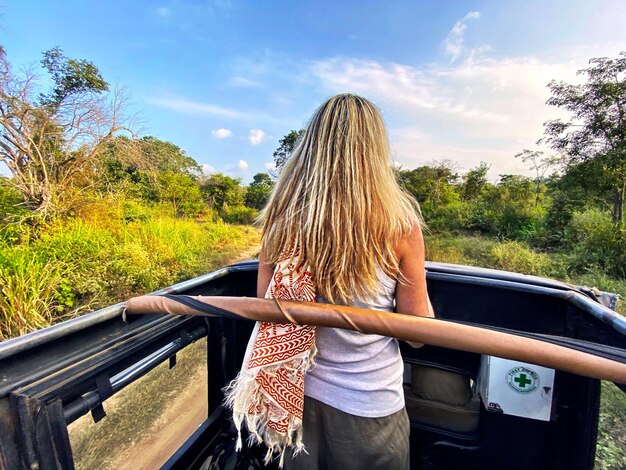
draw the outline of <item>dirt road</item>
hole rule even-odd
[[[207,379],[206,366],[201,366],[195,371],[183,393],[173,400],[154,424],[145,435],[141,436],[122,452],[108,468],[114,469],[151,470],[160,468],[169,458],[204,421],[207,417],[208,411],[207,392],[206,387]]]

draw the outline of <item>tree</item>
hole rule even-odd
[[[543,219],[545,215],[543,206],[536,206],[535,201],[536,194],[533,180],[525,176],[508,174],[500,176],[500,182],[496,185],[488,185],[480,198],[473,217],[475,226],[481,230],[499,236],[517,239],[529,239],[539,231]]]
[[[596,171],[601,171],[605,182],[611,187],[611,209],[613,224],[623,224],[624,200],[626,188],[626,53],[622,51],[617,59],[601,58],[594,58],[589,61],[590,67],[580,70],[578,74],[586,76],[586,84],[574,85],[552,80],[548,86],[552,94],[547,103],[571,112],[571,117],[567,122],[559,119],[545,122],[544,137],[541,141],[564,154],[566,168],[594,161]]]
[[[520,158],[525,163],[531,162],[531,167],[535,172],[535,191],[536,195],[535,200],[535,205],[538,205],[540,197],[542,184],[545,182],[546,175],[549,170],[554,168],[561,159],[557,156],[544,156],[544,151],[532,151],[524,148],[523,151],[515,155],[515,158]]]
[[[253,177],[253,181],[246,190],[245,197],[245,205],[252,208],[259,210],[263,209],[267,202],[274,186],[274,183],[267,173],[258,173]]]
[[[163,171],[158,174],[158,185],[157,192],[160,200],[171,204],[176,215],[194,215],[200,212],[206,207],[203,202],[200,188],[196,181],[184,174],[171,171]]]
[[[488,183],[487,178],[487,173],[490,167],[489,163],[481,162],[479,166],[468,171],[463,177],[463,181],[461,185],[461,196],[464,200],[469,201],[477,198],[482,192]]]
[[[219,211],[223,213],[226,209],[243,205],[244,199],[243,190],[240,179],[233,178],[221,173],[215,173],[208,176],[205,180],[201,181],[201,189],[208,204]]]
[[[402,187],[414,196],[423,208],[429,209],[448,204],[459,199],[458,193],[454,185],[458,178],[458,174],[454,170],[451,162],[444,160],[439,162],[435,162],[432,166],[427,165],[419,167],[413,170],[399,170],[399,180]]]
[[[194,159],[186,154],[181,148],[172,143],[160,140],[151,136],[146,136],[139,139],[130,139],[125,136],[118,136],[107,143],[103,149],[97,161],[98,168],[98,181],[95,189],[107,193],[124,191],[131,196],[148,201],[155,202],[164,200],[163,195],[167,193],[170,183],[176,181],[176,186],[196,186],[197,191],[193,190],[190,194],[190,201],[200,197],[198,180],[200,173],[200,167]],[[172,197],[168,196],[164,199],[172,202]],[[181,203],[173,203],[176,208]]]
[[[191,157],[186,154],[181,148],[171,142],[163,141],[151,136],[145,136],[138,141],[139,146],[143,155],[142,159],[145,163],[148,169],[154,169],[158,171],[167,171],[188,176],[196,179],[201,174],[201,169],[197,162]]]
[[[304,135],[305,131],[303,128],[299,130],[292,130],[279,141],[279,146],[275,152],[274,150],[273,156],[275,163],[274,177],[279,174],[286,161],[295,148],[300,138]]]
[[[109,92],[109,87],[94,64],[87,61],[67,58],[58,47],[44,53],[41,63],[52,79],[52,88],[46,92],[36,92],[35,82],[37,77],[31,69],[19,75],[13,72],[4,50],[0,46],[0,159],[11,173],[10,184],[21,193],[30,208],[45,217],[58,211],[62,195],[91,163],[103,148],[121,131],[129,131],[122,112],[124,105],[124,95],[119,89]]]

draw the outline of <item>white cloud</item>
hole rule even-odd
[[[271,171],[276,169],[276,167],[275,162],[265,162],[264,165],[265,169],[269,170]]]
[[[450,58],[451,63],[457,60],[461,55],[464,49],[465,32],[467,28],[467,21],[481,18],[480,17],[480,12],[474,11],[465,15],[461,20],[457,21],[443,42],[445,52]]]
[[[201,170],[203,174],[208,175],[215,173],[216,173],[216,171],[214,167],[208,164],[200,164]]]
[[[244,160],[239,160],[237,164],[237,169],[241,171],[242,172],[246,172],[249,168],[249,164]]]
[[[270,124],[282,126],[287,126],[291,124],[283,117],[276,117],[275,115],[263,112],[247,112],[221,106],[215,104],[199,102],[181,97],[173,96],[165,97],[149,96],[145,98],[146,103],[175,112],[183,114],[200,116],[217,117],[238,121],[248,122],[253,121],[257,123]]]
[[[259,88],[263,86],[260,82],[247,78],[240,76],[234,76],[229,80],[229,84],[234,87],[243,88]]]
[[[162,6],[156,9],[156,13],[159,17],[164,18],[168,18],[171,14],[171,9],[165,6]]]
[[[251,129],[248,138],[249,142],[253,145],[258,145],[262,143],[266,136],[266,134],[263,130],[259,129]]]
[[[150,104],[185,114],[200,115],[217,116],[227,118],[245,120],[251,120],[252,116],[250,114],[227,108],[211,104],[195,102],[184,98],[170,98],[148,97],[146,101]]]
[[[586,66],[589,57],[616,56],[622,44],[603,44],[593,47],[562,49],[548,53],[540,57],[523,57],[496,59],[484,57],[469,58],[454,65],[431,64],[419,67],[343,57],[314,62],[309,69],[310,75],[318,78],[325,93],[330,94],[347,91],[355,92],[371,99],[379,105],[390,129],[390,138],[395,158],[399,163],[409,168],[439,158],[447,158],[459,162],[461,167],[467,169],[475,166],[484,160],[492,164],[492,174],[519,172],[525,173],[523,164],[512,157],[524,148],[535,148],[535,142],[543,135],[543,122],[562,115],[562,111],[545,104],[550,95],[546,86],[550,80],[555,79],[571,82],[580,81],[575,71]]]
[[[220,128],[211,131],[212,136],[217,139],[224,139],[232,136],[233,134],[231,130],[224,128]]]

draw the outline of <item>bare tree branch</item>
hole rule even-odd
[[[123,112],[128,99],[122,87],[116,86],[111,92],[93,64],[85,61],[69,61],[58,48],[44,54],[43,66],[51,73],[55,86],[45,94],[36,88],[36,75],[33,70],[26,70],[19,74],[14,74],[2,48],[0,48],[0,161],[6,164],[12,176],[8,181],[23,195],[29,204],[42,214],[50,214],[59,208],[53,207],[75,175],[82,171],[97,158],[104,146],[122,132],[132,133]]]

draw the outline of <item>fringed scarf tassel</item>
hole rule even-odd
[[[304,376],[313,365],[316,353],[315,340],[315,327],[295,325],[290,323],[265,323],[259,322],[255,326],[248,345],[240,373],[225,390],[225,405],[233,411],[233,421],[238,433],[236,449],[241,451],[242,445],[241,429],[244,422],[249,434],[249,444],[265,444],[268,448],[265,459],[267,465],[276,453],[282,468],[287,450],[292,448],[294,456],[305,450],[302,438],[302,423],[304,400]],[[310,272],[301,264],[296,264],[290,255],[278,262],[265,298],[314,302],[316,295]]]

